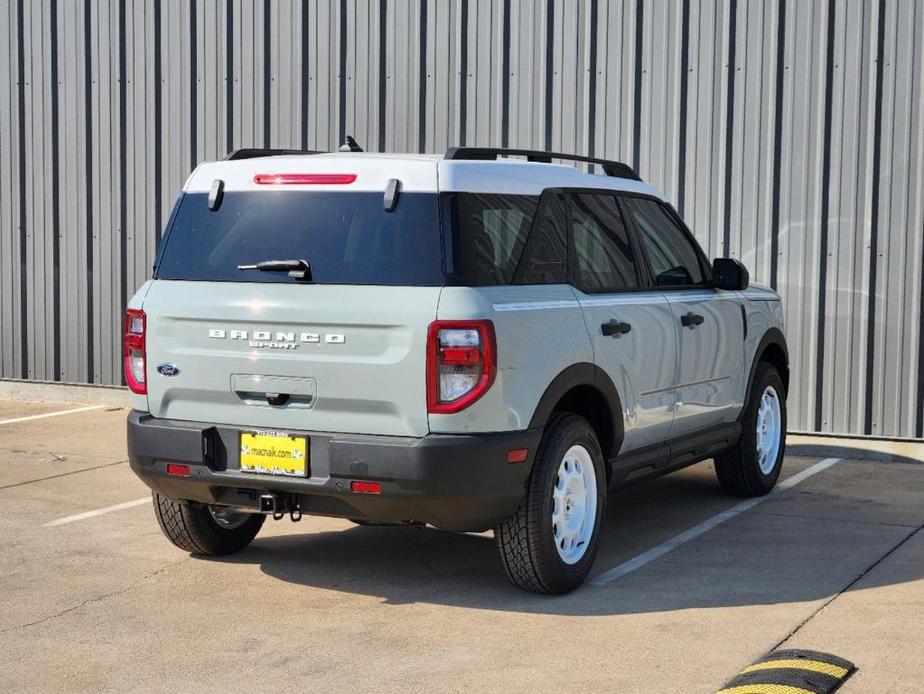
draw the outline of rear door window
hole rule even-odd
[[[572,231],[574,264],[573,275],[575,286],[585,292],[614,291],[637,288],[639,284],[636,268],[635,254],[630,242],[627,229],[619,209],[615,195],[591,193],[571,193],[567,198]]]
[[[438,195],[431,193],[402,193],[393,212],[384,211],[382,192],[227,191],[218,210],[209,211],[206,193],[183,194],[164,243],[156,272],[157,279],[256,282],[300,282],[284,272],[241,271],[237,267],[269,260],[306,259],[311,265],[311,281],[322,284],[443,285],[445,277],[442,261]]]

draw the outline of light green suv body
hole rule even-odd
[[[266,156],[251,151],[195,169],[165,230],[154,273],[129,302],[125,375],[134,392],[128,432],[132,467],[164,502],[248,512],[324,514],[377,523],[424,523],[451,530],[497,529],[521,510],[551,425],[567,413],[585,422],[599,445],[601,488],[669,471],[738,446],[758,363],[771,363],[782,381],[784,402],[789,370],[778,294],[748,282],[746,270],[734,261],[718,261],[714,270],[663,196],[624,168],[609,176],[586,174],[569,165],[488,159],[483,151],[456,150],[445,157],[354,153]],[[301,474],[264,474],[242,469],[242,431],[294,435],[305,440],[307,462]],[[531,585],[510,575],[522,587],[558,592],[552,580]],[[288,264],[252,268],[270,259]]]

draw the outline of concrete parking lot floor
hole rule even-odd
[[[143,486],[124,463],[124,410],[99,408],[41,419],[11,420],[76,407],[72,405],[0,402],[0,686],[5,691],[279,691],[396,692],[507,691],[713,692],[744,667],[778,645],[827,651],[854,661],[861,669],[841,692],[923,692],[924,647],[924,464],[842,460],[714,526],[711,519],[741,503],[720,493],[709,462],[611,495],[596,578],[707,522],[685,542],[604,585],[589,585],[563,598],[525,595],[506,583],[489,535],[462,535],[403,527],[359,527],[342,520],[307,517],[299,523],[269,521],[250,549],[218,561],[191,558],[161,537]],[[813,468],[818,458],[788,458],[784,478]]]

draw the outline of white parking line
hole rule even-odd
[[[105,405],[91,405],[77,408],[59,411],[4,420],[0,420],[0,425],[11,424],[26,421],[46,418],[82,412],[99,409],[106,407]]]
[[[792,476],[781,482],[771,494],[746,500],[694,526],[659,545],[619,565],[600,574],[589,581],[590,585],[599,586],[606,585],[623,576],[640,568],[663,555],[692,540],[730,519],[754,507],[772,496],[795,486],[807,479],[840,462],[841,458],[827,458]]]
[[[151,496],[146,497],[102,508],[81,513],[51,521],[42,526],[48,528],[78,521],[97,516],[138,506],[147,503],[151,503]]]

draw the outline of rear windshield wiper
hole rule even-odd
[[[306,279],[311,280],[311,267],[309,262],[304,259],[290,259],[286,260],[269,260],[250,265],[241,264],[237,266],[238,270],[256,270],[266,272],[288,272],[288,276],[298,279]]]

